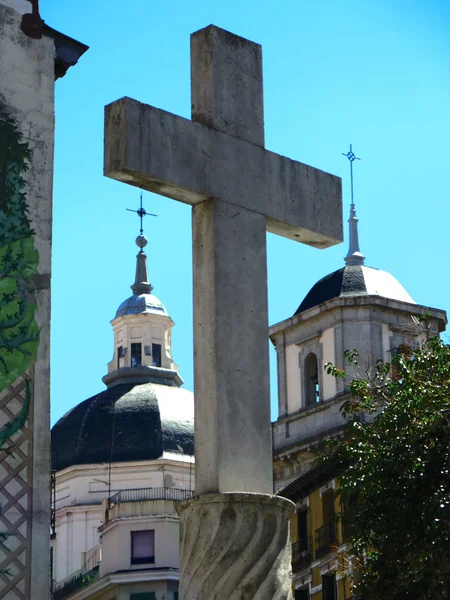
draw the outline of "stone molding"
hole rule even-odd
[[[136,384],[149,382],[166,385],[171,385],[180,387],[184,382],[176,370],[160,367],[141,366],[137,367],[123,367],[105,375],[102,380],[109,388],[115,385],[126,383],[132,383]]]
[[[290,500],[274,495],[250,493],[226,493],[222,494],[208,494],[182,502],[176,507],[180,517],[180,600],[255,600],[292,600],[290,518],[296,507]]]
[[[326,319],[331,318],[330,324],[332,321],[333,313],[362,308],[378,310],[396,315],[399,314],[405,315],[409,319],[411,315],[420,316],[426,316],[435,321],[440,332],[445,330],[445,326],[447,322],[446,311],[417,304],[412,304],[395,300],[388,299],[378,296],[368,296],[340,297],[334,298],[287,319],[274,324],[269,327],[269,337],[273,342],[280,333],[285,333],[287,336],[298,328],[316,320],[322,323],[321,328],[326,329],[330,327],[329,323]]]

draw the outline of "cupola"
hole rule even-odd
[[[147,238],[141,233],[136,239],[136,243],[139,249],[136,259],[136,271],[135,280],[131,288],[134,294],[120,304],[115,316],[111,322],[114,332],[114,345],[113,358],[108,364],[108,373],[103,378],[103,382],[109,387],[122,383],[144,383],[148,382],[161,383],[180,386],[184,382],[178,373],[178,368],[172,359],[171,348],[171,331],[174,324],[162,302],[152,293],[153,287],[149,281],[147,263],[147,256],[144,249],[148,242]]]

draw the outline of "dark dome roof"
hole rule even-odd
[[[98,463],[120,462],[158,459],[166,451],[180,451],[181,447],[184,453],[194,455],[194,416],[193,393],[175,386],[147,383],[140,384],[124,383],[112,387],[84,401],[65,414],[52,428],[52,468],[58,470],[74,465]]]
[[[117,318],[124,315],[146,314],[158,314],[168,316],[167,310],[159,299],[155,295],[148,293],[143,293],[138,295],[134,295],[126,299],[119,307],[114,318]]]
[[[372,295],[410,303],[415,303],[400,283],[388,272],[361,265],[353,265],[344,267],[328,275],[317,282],[308,293],[294,314],[298,314],[333,298]]]

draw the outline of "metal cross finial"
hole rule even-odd
[[[157,217],[157,215],[152,213],[149,213],[143,208],[142,203],[142,193],[141,191],[140,198],[140,207],[138,210],[128,209],[125,210],[137,213],[140,218],[140,233],[142,236],[143,232],[143,217],[147,216],[153,216]]]
[[[346,156],[350,162],[351,182],[351,202],[352,206],[354,204],[353,197],[353,162],[356,160],[361,160],[360,158],[355,156],[354,152],[352,150],[352,144],[350,144],[350,149],[348,153],[342,153],[342,155]]]

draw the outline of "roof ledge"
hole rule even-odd
[[[80,57],[88,50],[88,46],[44,24],[43,29],[43,35],[54,40],[55,46],[55,80],[64,77],[68,69],[73,66],[76,65]]]
[[[282,333],[286,333],[291,330],[310,320],[322,318],[328,312],[338,309],[348,309],[356,307],[371,306],[415,316],[429,316],[438,321],[439,327],[439,332],[443,332],[447,323],[447,316],[445,311],[440,309],[426,306],[415,303],[410,303],[381,296],[375,295],[356,295],[354,296],[339,296],[326,301],[296,314],[289,318],[274,324],[269,327],[269,336],[274,345],[276,337]]]
[[[153,383],[179,387],[185,382],[176,370],[150,366],[141,366],[139,367],[125,367],[117,369],[103,377],[102,381],[110,388],[116,385],[127,383],[139,384],[144,383]]]

